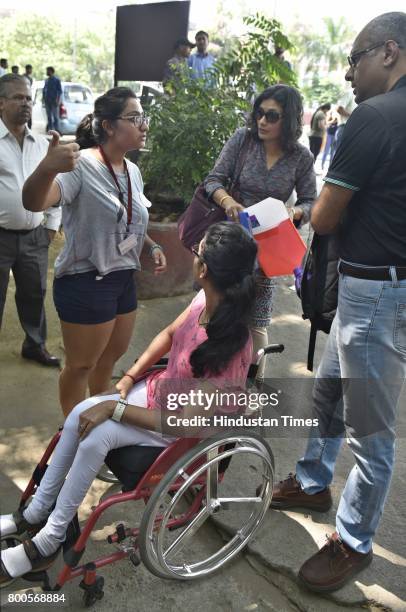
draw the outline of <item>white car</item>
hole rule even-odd
[[[94,106],[94,97],[90,88],[84,84],[68,82],[62,82],[62,92],[61,101],[59,107],[59,132],[63,135],[70,135],[75,134],[78,125],[84,116],[89,113],[93,112]],[[44,81],[34,81],[32,88],[33,103],[32,120],[32,127],[35,132],[40,133],[47,133],[47,118],[45,106],[43,102],[43,95]]]

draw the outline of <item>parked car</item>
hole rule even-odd
[[[94,97],[91,89],[87,86],[80,83],[62,82],[62,92],[61,101],[59,107],[59,130],[62,135],[68,135],[75,134],[77,126],[85,115],[93,111],[94,105]],[[32,88],[33,102],[32,125],[33,130],[39,133],[46,133],[47,129],[47,118],[45,106],[43,102],[43,95],[44,81],[34,81]]]

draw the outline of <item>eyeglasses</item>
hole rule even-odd
[[[120,116],[117,118],[131,122],[134,126],[139,127],[140,127],[144,124],[148,126],[150,122],[150,118],[145,114],[140,114],[142,115],[124,116]]]
[[[274,124],[278,122],[283,116],[283,115],[274,109],[271,109],[267,111],[265,111],[260,107],[256,110],[255,115],[255,117],[257,121],[261,120],[264,116],[265,118],[267,123]]]
[[[373,50],[386,44],[386,41],[384,41],[362,50],[354,53],[347,57],[348,62],[351,68],[355,68],[358,63],[361,56],[368,53]]]

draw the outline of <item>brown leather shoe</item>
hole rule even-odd
[[[300,484],[296,479],[295,474],[289,473],[288,478],[274,485],[272,499],[270,507],[276,509],[304,508],[321,512],[326,512],[332,507],[332,501],[331,492],[329,487],[318,493],[311,495],[305,493],[302,489]]]
[[[334,591],[342,587],[355,575],[370,564],[373,558],[373,554],[372,550],[366,554],[358,553],[342,542],[337,532],[328,537],[327,543],[316,554],[311,557],[304,563],[299,571],[299,578],[304,585],[311,590],[317,592],[329,592]]]
[[[27,348],[23,346],[21,354],[23,358],[36,361],[42,365],[53,367],[60,367],[60,359],[50,354],[45,347],[41,347]]]

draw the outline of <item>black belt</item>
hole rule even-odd
[[[387,280],[391,281],[392,279],[389,266],[381,267],[358,267],[341,261],[339,265],[339,272],[356,278],[382,281]],[[395,266],[396,276],[398,280],[402,280],[406,279],[406,267]]]
[[[26,235],[33,231],[37,228],[35,228],[28,230],[16,230],[8,229],[1,227],[0,228],[1,230],[10,233],[20,235]]]

